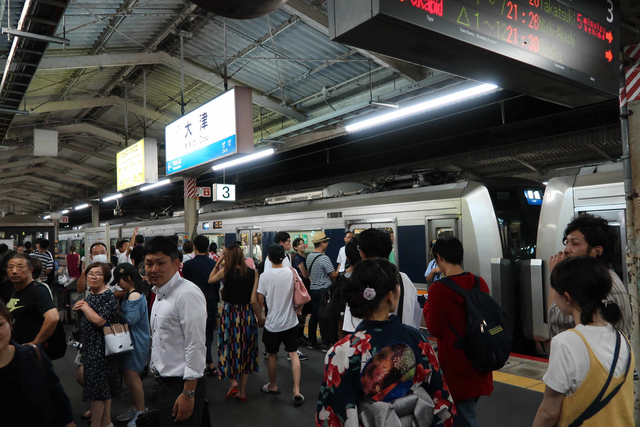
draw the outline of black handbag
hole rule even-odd
[[[61,359],[65,355],[67,347],[66,337],[62,322],[60,320],[57,324],[55,329],[51,336],[44,342],[43,348],[50,360],[56,360]]]

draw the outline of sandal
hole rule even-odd
[[[231,388],[227,393],[225,397],[225,400],[229,400],[235,398],[233,397],[237,397],[238,390],[235,388]]]
[[[243,403],[247,402],[248,398],[246,396],[244,397],[240,397],[236,395],[235,397],[242,403]]]
[[[205,374],[210,377],[218,376],[218,373],[217,368],[213,367],[214,368],[206,368],[205,370]]]
[[[263,393],[268,394],[278,395],[282,393],[281,392],[279,389],[275,390],[269,390],[268,388],[269,384],[270,383],[266,384],[259,390]]]
[[[293,401],[295,406],[297,407],[301,406],[304,401],[305,400],[303,395],[298,395],[300,396],[293,396]]]
[[[80,418],[83,420],[91,420],[91,411],[89,410],[82,414]]]

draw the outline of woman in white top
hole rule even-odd
[[[584,427],[606,425],[610,427],[633,425],[634,402],[633,383],[634,361],[630,346],[624,334],[611,326],[621,318],[621,311],[615,303],[606,299],[612,288],[611,275],[606,267],[596,257],[580,256],[564,259],[554,269],[551,276],[551,295],[564,315],[571,315],[574,319],[576,327],[555,336],[552,341],[548,370],[543,379],[546,385],[545,394],[534,422],[534,427],[552,426],[565,427],[581,418]],[[597,401],[603,404],[592,406]]]

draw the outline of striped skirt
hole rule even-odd
[[[259,371],[258,360],[258,322],[250,304],[238,305],[224,302],[218,330],[218,370],[220,379],[238,379],[240,375]]]

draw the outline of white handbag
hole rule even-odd
[[[127,324],[111,324],[113,325],[106,324],[103,328],[105,339],[105,355],[108,356],[126,352],[134,350],[134,348],[129,329]]]

